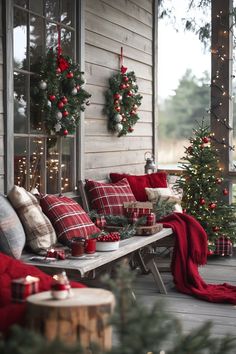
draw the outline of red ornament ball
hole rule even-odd
[[[183,213],[186,213],[187,211],[187,209],[183,209]]]
[[[227,196],[229,193],[228,189],[226,188],[224,188],[223,191],[223,195]]]
[[[120,84],[119,89],[122,90],[126,88],[126,85],[124,84]]]
[[[130,79],[126,76],[123,76],[123,80],[126,84],[129,80]]]
[[[131,110],[133,111],[130,111],[130,115],[135,115],[136,114],[135,110]]]
[[[221,178],[216,178],[216,182],[217,184],[221,184],[223,181],[223,179]]]
[[[133,95],[134,94],[130,91],[128,91],[127,94],[127,96],[132,97]]]
[[[76,88],[78,92],[80,89],[80,85],[77,85]]]
[[[62,115],[63,113],[63,117],[67,117],[69,114],[69,112],[65,110],[66,111],[63,111]]]
[[[201,205],[205,205],[205,203],[206,203],[204,198],[200,198],[199,203]]]
[[[62,109],[64,107],[64,103],[61,101],[59,101],[57,105],[59,109]]]
[[[189,153],[191,155],[193,152],[193,148],[194,147],[190,146],[187,148],[187,153]]]
[[[66,76],[69,80],[70,79],[74,77],[74,76],[73,72],[68,72]]]
[[[213,203],[213,202],[209,204],[208,208],[213,210],[214,209],[216,208],[216,203]]]
[[[116,106],[118,107],[115,107],[115,110],[118,112],[120,112],[121,109],[120,106]]]
[[[119,104],[119,100],[114,100],[114,105],[118,105]]]
[[[61,96],[61,101],[65,104],[69,103],[68,102],[68,101],[67,97],[63,96],[62,98]]]
[[[61,70],[59,66],[56,70],[56,73],[59,74],[61,73]]]
[[[66,136],[68,135],[68,130],[66,128],[63,132],[63,135]]]
[[[51,102],[56,100],[56,96],[54,95],[49,95],[49,99]]]
[[[213,232],[217,232],[221,229],[217,226],[213,226],[212,228]]]
[[[128,130],[129,132],[133,132],[135,130],[130,126],[129,125]]]
[[[117,93],[113,95],[113,99],[115,100],[119,100],[121,96],[119,93]]]
[[[202,140],[203,143],[209,143],[210,141],[209,137],[203,137]]]

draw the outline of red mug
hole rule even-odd
[[[72,239],[71,246],[71,255],[75,257],[78,257],[83,255],[84,253],[84,241],[85,243],[84,239],[74,239],[73,241]]]
[[[85,244],[85,253],[91,254],[96,252],[96,239],[94,238],[90,238],[92,239],[86,239]]]

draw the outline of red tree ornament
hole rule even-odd
[[[118,107],[115,107],[115,110],[118,112],[120,112],[121,109],[120,106],[116,106]]]
[[[214,209],[216,208],[216,203],[213,202],[209,204],[208,208],[213,210]]]
[[[203,143],[209,143],[210,141],[209,137],[203,137],[202,140]]]
[[[127,76],[123,76],[123,80],[126,84],[129,80]]]
[[[70,79],[74,77],[74,74],[72,72],[68,72],[66,76],[69,80]]]
[[[122,65],[120,70],[122,74],[125,74],[128,68],[123,66],[124,65]]]
[[[213,232],[217,232],[221,229],[217,226],[213,226],[212,228]]]
[[[69,114],[69,112],[65,110],[66,111],[63,111],[62,115],[63,113],[63,117],[67,117]]]
[[[49,95],[49,99],[51,102],[56,100],[56,96],[54,95]]]
[[[224,188],[223,191],[223,195],[227,196],[229,193],[228,189],[226,188]]]
[[[122,90],[126,88],[126,85],[124,84],[120,84],[119,89]]]
[[[61,101],[59,101],[57,105],[59,109],[62,109],[64,107],[64,103]]]
[[[223,181],[223,179],[221,178],[216,178],[216,182],[217,184],[221,184]]]
[[[65,104],[69,103],[68,102],[68,101],[67,97],[63,96],[61,99],[61,101]]]
[[[66,128],[63,132],[63,135],[66,136],[68,135],[68,130]]]
[[[121,96],[119,93],[115,93],[113,96],[114,100],[119,100]]]
[[[206,203],[204,198],[200,198],[199,203],[201,205],[205,205],[205,203]]]

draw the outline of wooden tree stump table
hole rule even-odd
[[[115,300],[112,292],[102,289],[81,288],[83,289],[72,289],[72,296],[64,300],[56,300],[51,297],[51,292],[49,291],[32,295],[27,298],[27,327],[41,334],[50,341],[57,338],[67,343],[72,344],[78,341],[83,348],[88,349],[93,342],[105,350],[109,350],[112,345],[112,327],[107,323],[114,307]]]

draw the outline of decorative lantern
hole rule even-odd
[[[70,283],[64,270],[62,273],[54,275],[53,278],[53,282],[51,288],[51,294],[54,299],[60,300],[65,299],[71,296],[71,288]]]
[[[144,167],[144,170],[145,174],[149,174],[155,172],[156,166],[155,164],[153,155],[149,152],[146,152],[144,156],[145,158],[146,163]],[[148,156],[149,155],[151,156]]]

